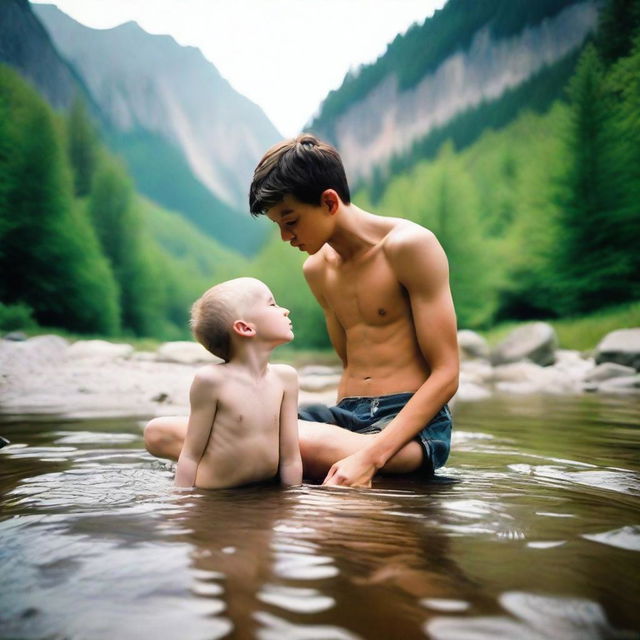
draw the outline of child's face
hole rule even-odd
[[[311,255],[317,252],[330,238],[334,229],[335,217],[331,215],[325,205],[315,206],[301,202],[291,194],[287,194],[282,201],[267,211],[267,217],[279,226],[282,240],[289,243],[294,247]]]
[[[252,322],[255,326],[257,337],[270,341],[275,341],[280,344],[291,341],[294,336],[292,329],[292,324],[289,318],[289,310],[283,307],[278,306],[271,291],[264,283],[257,281],[246,304],[245,311],[246,319]]]

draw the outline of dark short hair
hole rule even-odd
[[[285,195],[290,194],[303,203],[320,206],[322,193],[327,189],[334,189],[346,205],[351,201],[348,183],[340,155],[334,147],[319,140],[311,134],[302,134],[295,138],[279,143],[269,149],[256,167],[249,194],[250,212],[255,216],[266,213],[268,209],[281,202]]]

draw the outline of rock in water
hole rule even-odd
[[[558,345],[556,333],[552,326],[543,322],[535,322],[526,324],[512,331],[503,342],[494,349],[491,355],[491,360],[494,365],[507,364],[527,359],[542,366],[552,365],[555,361],[555,351]]]
[[[596,348],[595,359],[596,363],[611,362],[626,366],[632,367],[636,370],[640,370],[640,328],[619,329],[606,335],[600,342]]]

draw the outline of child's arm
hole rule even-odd
[[[216,397],[221,378],[217,370],[210,367],[197,372],[192,383],[190,393],[190,413],[185,441],[177,464],[175,480],[175,486],[182,487],[191,487],[195,484],[197,469],[209,439],[217,407]]]
[[[287,365],[278,365],[278,372],[284,384],[284,393],[280,411],[279,460],[279,472],[282,485],[299,485],[302,481],[302,463],[298,439],[298,376],[294,368]]]

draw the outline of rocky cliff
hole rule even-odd
[[[83,95],[89,104],[95,108],[81,80],[70,65],[60,56],[47,32],[33,14],[28,0],[1,0],[0,5],[0,61],[16,69],[21,75],[29,80],[54,108],[68,108],[77,94]]]
[[[57,47],[79,72],[114,130],[120,134],[133,135],[139,141],[143,131],[166,140],[182,152],[195,176],[214,194],[235,208],[247,209],[246,194],[254,167],[266,148],[282,137],[259,107],[235,91],[197,48],[179,46],[171,36],[151,35],[132,22],[104,30],[92,29],[79,24],[52,5],[34,5],[34,11],[47,28]]]
[[[399,81],[400,69],[383,56],[374,64],[386,70],[375,85],[331,119],[329,126],[322,123],[322,109],[318,119],[310,127],[334,141],[343,157],[351,179],[368,178],[376,166],[382,165],[394,155],[400,155],[437,127],[444,125],[458,114],[498,98],[508,90],[520,85],[546,66],[552,65],[579,47],[596,26],[599,3],[595,0],[586,0],[564,6],[555,14],[534,25],[528,25],[515,34],[498,37],[487,24],[476,30],[469,39],[468,45],[452,52],[410,88],[401,88]],[[341,90],[353,91],[346,80]],[[424,48],[431,44],[425,40]]]

